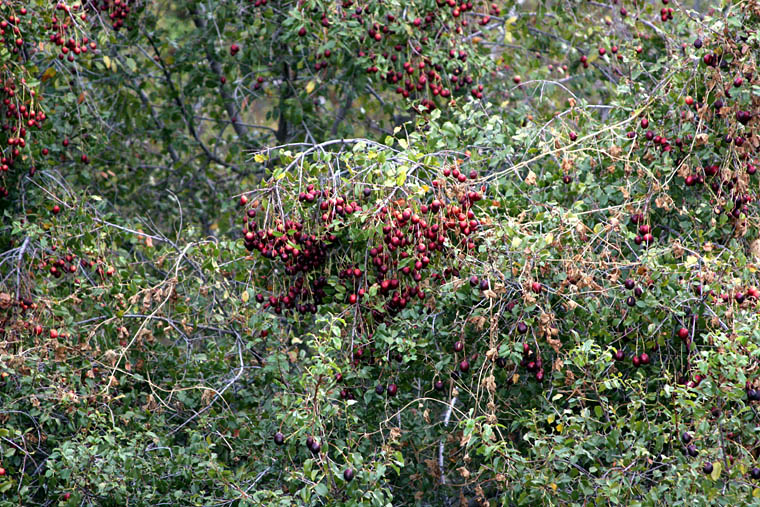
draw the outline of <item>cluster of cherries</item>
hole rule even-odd
[[[34,91],[25,92],[25,82],[17,83],[11,76],[3,80],[0,90],[0,121],[2,121],[0,133],[0,178],[12,169],[17,160],[21,159],[22,154],[27,145],[28,136],[32,130],[41,128],[47,117],[45,113],[35,109],[32,101],[35,95]],[[8,190],[0,185],[0,197],[8,196]],[[35,169],[30,169],[32,175]]]
[[[343,0],[341,15],[343,19],[351,19],[366,27],[366,31],[361,40],[364,47],[358,51],[358,57],[367,61],[365,69],[369,75],[379,75],[380,81],[404,97],[420,98],[419,112],[436,109],[435,97],[447,99],[472,84],[475,77],[468,74],[462,66],[467,60],[468,52],[464,49],[451,49],[448,53],[448,58],[461,63],[452,67],[430,42],[432,38],[437,38],[442,30],[458,35],[463,35],[463,28],[469,26],[466,14],[476,9],[472,1],[459,3],[455,0],[438,0],[439,9],[425,13],[409,21],[401,14],[387,13],[381,18],[365,19],[370,11],[370,5],[357,5],[351,0]],[[500,15],[500,8],[495,4],[483,6],[490,14],[475,14],[481,26],[488,24],[492,15]],[[315,71],[328,68],[331,50],[316,52]],[[477,98],[483,98],[483,86],[479,85],[471,89],[470,93]],[[322,14],[320,24],[328,29],[332,22],[328,14]],[[414,49],[414,56],[405,62],[403,55],[410,47]],[[297,35],[304,37],[309,33],[306,27],[301,27]],[[447,5],[450,10],[451,19],[441,14]],[[266,0],[256,0],[256,5],[266,5]]]
[[[5,19],[0,20],[0,44],[4,44],[14,54],[19,54],[20,49],[24,44],[24,40],[19,26],[22,20],[18,15],[25,16],[28,12],[26,8],[22,7]]]
[[[642,245],[649,246],[654,242],[654,238],[651,225],[643,223],[645,219],[644,215],[640,213],[633,213],[630,219],[631,224],[638,225],[637,231],[638,233],[634,238],[634,243],[637,245]]]
[[[56,16],[52,17],[48,30],[51,32],[50,37],[50,41],[61,49],[57,58],[61,60],[66,59],[70,62],[74,62],[77,57],[97,50],[97,43],[85,36],[81,36],[77,32],[77,25],[71,21],[72,10],[80,10],[78,5],[69,7],[63,4],[57,4],[57,10],[63,13],[61,20]],[[81,19],[84,20],[88,19],[86,13],[81,13]]]
[[[123,27],[133,9],[137,6],[139,0],[88,0],[85,5],[87,9],[95,12],[99,11],[107,15],[111,22],[112,29],[118,31]]]
[[[526,341],[523,344],[523,357],[520,363],[520,366],[525,368],[529,372],[534,374],[536,380],[543,381],[545,377],[545,372],[543,368],[543,362],[540,354],[533,351]],[[525,329],[527,333],[527,327],[524,323],[520,323],[525,327],[518,327],[518,332],[522,333],[521,329]]]
[[[244,246],[250,252],[257,251],[261,256],[276,262],[293,281],[282,293],[265,297],[263,293],[256,294],[256,300],[279,314],[289,309],[301,313],[315,313],[318,306],[327,301],[328,268],[335,265],[335,274],[343,288],[346,304],[361,305],[373,284],[383,304],[360,306],[361,310],[368,309],[378,322],[396,315],[415,301],[425,300],[426,294],[421,284],[426,277],[437,280],[456,272],[449,266],[441,273],[434,273],[434,258],[451,246],[472,249],[476,247],[473,233],[481,227],[474,204],[482,198],[482,194],[466,183],[468,178],[457,169],[446,168],[443,173],[457,188],[459,200],[445,203],[438,197],[427,203],[395,201],[370,206],[309,184],[298,196],[305,217],[311,214],[314,218],[284,218],[275,212],[268,220],[269,226],[258,225],[256,218],[263,215],[257,207],[249,207],[247,197],[241,198],[241,205],[247,206],[243,229]],[[362,269],[356,261],[344,260],[330,262],[332,253],[341,242],[340,232],[343,225],[359,214],[365,216],[367,226],[375,231],[380,241],[368,248],[369,267]],[[367,186],[361,191],[366,201],[372,196],[372,190]],[[440,189],[448,182],[444,180],[433,180],[433,188]],[[469,176],[472,180],[478,177],[474,170]]]

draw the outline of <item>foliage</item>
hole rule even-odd
[[[753,0],[705,6],[679,3],[553,1],[490,3],[221,0],[156,2],[110,0],[58,3],[6,0],[0,4],[0,70],[3,74],[0,266],[0,505],[292,505],[739,504],[760,497],[757,435],[759,258],[757,193],[760,101],[760,4]]]

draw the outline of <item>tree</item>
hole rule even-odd
[[[756,2],[728,2],[708,10],[672,3],[541,1],[518,4],[213,1],[142,2],[112,1],[48,4],[7,1],[0,6],[3,80],[3,217],[0,262],[0,504],[67,504],[452,504],[737,503],[759,495],[756,455],[758,247],[757,220],[759,7]]]

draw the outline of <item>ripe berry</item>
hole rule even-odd
[[[349,469],[344,470],[343,474],[344,478],[345,481],[348,482],[352,481],[354,477],[354,472],[351,468],[347,468]]]
[[[681,436],[681,439],[684,444],[689,444],[690,441],[691,443],[692,437],[688,432],[684,432]]]
[[[275,444],[280,445],[282,445],[284,442],[284,437],[283,433],[279,432],[276,432],[274,436],[274,440]]]

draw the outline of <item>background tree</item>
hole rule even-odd
[[[707,6],[683,3],[555,1],[513,3],[399,2],[91,1],[62,3],[7,1],[0,4],[3,223],[0,246],[0,502],[4,505],[91,505],[426,504],[737,504],[760,495],[757,459],[757,271],[758,61],[760,5],[752,0]]]

